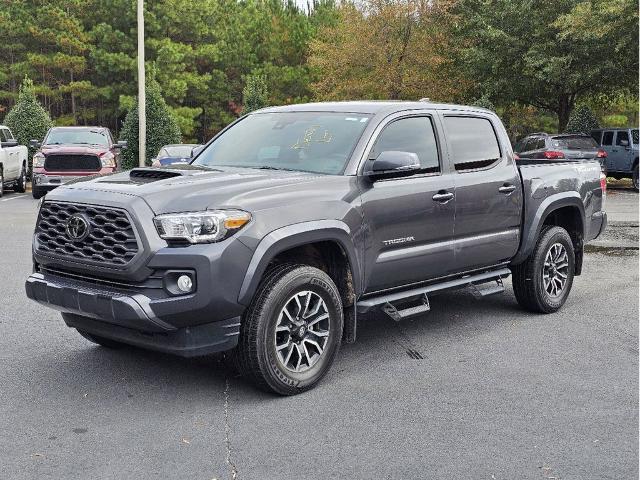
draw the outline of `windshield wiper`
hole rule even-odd
[[[290,171],[298,171],[298,170],[286,168],[270,166],[263,165],[265,166],[261,166],[247,167],[248,168],[258,169],[265,170],[271,170]]]

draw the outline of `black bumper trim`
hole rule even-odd
[[[63,317],[67,326],[92,334],[147,349],[184,357],[193,357],[207,355],[232,349],[237,345],[240,328],[240,317],[236,317],[201,325],[185,327],[169,332],[144,332],[73,314],[64,313]]]

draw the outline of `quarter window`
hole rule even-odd
[[[386,126],[377,139],[370,156],[372,158],[376,158],[382,151],[401,151],[414,153],[418,156],[420,163],[422,169],[431,172],[439,172],[439,163],[438,152],[435,134],[432,122],[430,117],[422,116],[424,117],[412,117],[396,120]]]
[[[604,133],[602,141],[602,145],[604,145],[611,146],[613,143],[613,136],[614,132],[610,131],[604,132]]]
[[[445,116],[445,123],[452,147],[455,169],[461,171],[481,168],[485,168],[497,162],[500,158],[500,150],[497,138],[491,122],[486,118],[470,117]],[[529,140],[526,148],[529,149]]]

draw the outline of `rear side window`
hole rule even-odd
[[[500,159],[500,150],[497,138],[491,122],[487,119],[474,117],[445,116],[445,123],[452,148],[455,168],[459,171],[469,170],[488,167]]]
[[[627,131],[619,131],[618,133],[617,131],[616,141],[616,145],[620,146],[621,145],[621,141],[625,140],[625,141],[629,142],[629,136]]]
[[[545,139],[543,138],[539,138],[536,143],[535,149],[537,150],[546,148],[545,147]]]
[[[611,131],[604,132],[604,133],[602,141],[602,145],[606,145],[609,146],[613,144],[613,133],[612,131]]]
[[[569,136],[552,138],[552,143],[553,147],[561,149],[570,150],[591,150],[596,149],[598,145],[592,137],[584,135],[585,136]]]
[[[14,138],[11,132],[8,128],[4,128],[6,129],[3,129],[6,140],[9,141],[14,140]]]
[[[422,169],[434,172],[439,171],[439,165],[438,152],[434,129],[430,117],[413,117],[396,120],[386,126],[377,139],[372,151],[372,158],[376,158],[382,151],[402,151],[414,153],[418,156]]]
[[[0,142],[4,142],[8,140],[6,131],[3,127],[1,130],[0,128]]]
[[[639,131],[638,129],[634,129],[631,131],[632,133],[633,144],[638,145],[639,141]]]

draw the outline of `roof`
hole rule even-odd
[[[55,126],[51,128],[53,129],[64,130],[81,130],[79,129],[86,130],[104,130],[108,129],[106,127],[98,126]]]
[[[389,113],[396,111],[400,111],[416,109],[453,110],[470,111],[479,111],[488,112],[490,111],[480,107],[449,104],[443,104],[424,101],[347,101],[343,102],[323,102],[296,104],[264,108],[253,113],[301,112],[308,111],[356,113],[368,114]]]

